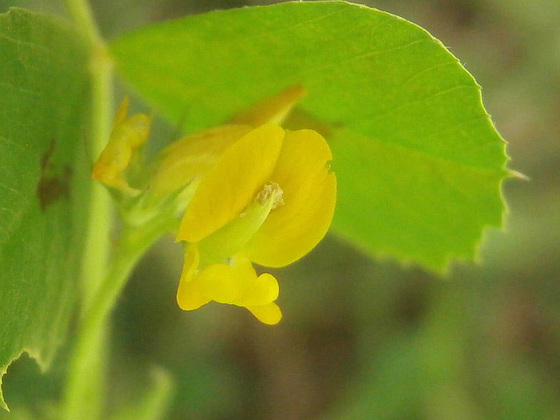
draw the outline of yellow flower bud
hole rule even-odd
[[[125,172],[139,147],[143,145],[148,139],[151,124],[151,120],[146,114],[137,114],[127,118],[128,103],[128,98],[125,98],[121,104],[117,112],[112,132],[107,145],[100,155],[94,166],[92,174],[92,178],[101,182],[108,186],[119,190],[129,195],[137,195],[139,191],[132,189],[129,185],[125,176]]]

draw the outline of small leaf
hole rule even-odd
[[[60,22],[19,9],[11,9],[8,13],[0,15],[0,95],[2,102],[0,117],[0,306],[0,380],[9,364],[24,351],[34,357],[43,368],[47,367],[65,336],[77,290],[78,268],[87,207],[89,169],[84,150],[85,117],[88,113],[88,79],[86,50],[75,33]],[[0,407],[7,408],[0,389]]]
[[[439,42],[418,26],[392,15],[362,6],[338,1],[322,2],[291,2],[274,5],[215,12],[158,24],[118,38],[112,44],[118,71],[137,91],[175,122],[186,116],[188,130],[195,131],[222,123],[249,106],[290,86],[301,85],[309,92],[300,105],[298,116],[327,137],[333,150],[333,166],[339,181],[339,198],[333,229],[341,236],[374,255],[385,255],[419,263],[431,269],[441,270],[452,257],[473,258],[484,226],[500,226],[504,209],[500,188],[502,179],[507,175],[505,145],[482,106],[479,87],[458,61]]]

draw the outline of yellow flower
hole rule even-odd
[[[292,87],[260,103],[233,119],[230,124],[214,128],[184,138],[170,145],[159,154],[152,176],[142,175],[150,181],[140,189],[132,189],[128,184],[129,167],[139,149],[147,140],[151,121],[144,113],[126,118],[128,103],[126,99],[118,110],[110,140],[94,166],[93,178],[135,199],[127,201],[125,215],[139,230],[156,217],[172,217],[178,209],[184,212],[176,238],[186,243],[185,261],[177,294],[177,302],[183,310],[194,310],[211,301],[245,307],[265,324],[277,324],[283,315],[275,302],[279,292],[278,282],[273,275],[266,273],[258,275],[252,263],[265,267],[281,267],[292,263],[304,256],[324,237],[332,220],[336,199],[336,178],[329,168],[331,152],[325,139],[313,130],[286,131],[278,125],[304,93],[302,87]]]
[[[245,307],[264,323],[275,324],[281,319],[281,312],[274,302],[279,294],[277,280],[268,273],[257,276],[251,262],[268,267],[282,267],[299,259],[309,252],[326,234],[333,215],[336,198],[336,178],[329,170],[328,163],[331,159],[331,152],[324,138],[313,130],[285,131],[275,124],[265,124],[243,135],[228,148],[202,178],[181,222],[176,240],[187,242],[185,262],[177,297],[181,309],[192,310],[212,301]]]

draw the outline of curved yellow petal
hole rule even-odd
[[[269,179],[272,173],[279,155],[284,135],[284,131],[279,126],[268,124],[255,129],[244,136],[227,149],[202,180],[190,204],[187,208],[177,235],[177,240],[184,240],[188,242],[197,242],[209,235],[240,215],[252,201],[257,193]]]
[[[128,107],[128,98],[125,98],[118,109],[115,119],[114,126],[107,144],[93,167],[92,178],[101,182],[111,187],[119,189],[127,193],[135,194],[135,190],[129,187],[128,183],[125,177],[125,172],[128,167],[131,160],[139,147],[143,145],[148,139],[151,124],[151,120],[146,114],[137,114],[127,118],[126,115]]]
[[[151,188],[153,192],[161,196],[177,191],[187,185],[194,177],[203,175],[232,144],[251,131],[253,127],[246,125],[228,125],[210,129],[198,134],[188,136],[171,144],[160,153],[158,168],[151,182]]]
[[[334,212],[336,200],[336,176],[329,172],[328,163],[332,157],[328,144],[322,136],[311,130],[301,130],[286,133],[282,149],[270,181],[279,183],[284,192],[284,205],[277,208],[272,211],[257,233],[248,244],[244,252],[250,259],[260,265],[272,267],[280,267],[290,264],[307,254],[325,235],[330,225]]]
[[[109,143],[101,153],[92,170],[92,178],[109,186],[121,189],[128,189],[128,184],[125,179],[123,173],[126,169],[132,157],[132,150],[126,143],[119,142],[115,143]]]
[[[260,321],[265,324],[270,325],[275,325],[279,323],[282,318],[282,313],[280,309],[276,303],[271,303],[261,306],[250,306],[246,308]]]
[[[177,302],[179,307],[183,310],[189,311],[190,310],[195,310],[210,302],[209,298],[201,294],[194,288],[190,285],[180,283],[177,296]]]
[[[210,301],[208,297],[200,293],[196,286],[193,288],[193,279],[194,281],[198,269],[200,257],[195,243],[187,246],[185,254],[185,261],[176,297],[179,307],[184,310],[193,310],[197,309]]]
[[[232,259],[231,264],[212,264],[200,270],[200,256],[196,244],[189,244],[185,254],[185,263],[177,295],[177,302],[182,310],[194,310],[213,300],[220,303],[231,304],[249,309],[258,319],[267,324],[276,324],[282,316],[279,308],[272,302],[278,297],[278,283],[272,275],[265,273],[258,277],[253,266],[247,258],[238,256]]]
[[[257,280],[256,272],[250,261],[243,257],[235,257],[231,259],[230,264],[221,263],[211,264],[202,268],[200,254],[197,244],[189,244],[186,249],[184,266],[178,294],[178,300],[182,308],[196,309],[198,302],[206,303],[211,300],[221,303],[230,304],[236,302],[254,286]],[[258,301],[257,304],[269,303],[270,301]]]

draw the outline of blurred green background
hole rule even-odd
[[[475,419],[560,419],[560,122],[560,3],[556,0],[368,0],[361,3],[399,15],[426,28],[455,54],[483,87],[483,100],[497,127],[509,144],[510,167],[530,177],[528,181],[508,180],[503,189],[510,208],[504,231],[486,231],[478,264],[455,263],[446,280],[414,267],[404,267],[393,261],[372,260],[331,236],[304,260],[277,273],[281,283],[279,303],[285,314],[279,326],[265,327],[244,311],[223,305],[210,305],[194,312],[184,313],[175,305],[175,294],[183,257],[181,247],[165,239],[142,262],[120,300],[115,316],[109,393],[114,404],[126,401],[133,404],[149,385],[151,367],[162,367],[171,373],[177,387],[167,419],[229,420],[366,419],[470,420]],[[209,1],[183,0],[91,0],[96,14],[107,39],[152,22],[215,9],[276,3],[272,1],[213,0]],[[42,376],[34,363],[25,357],[13,364],[5,378],[5,395],[16,416],[0,413],[0,418],[17,418],[25,411],[39,413],[48,401],[58,399],[67,354],[63,351],[50,372]],[[54,0],[0,1],[0,12],[14,5],[51,13],[63,13],[60,4]]]

